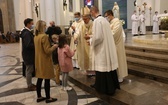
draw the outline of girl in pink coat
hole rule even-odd
[[[60,35],[59,37],[59,41],[58,56],[59,63],[62,73],[62,80],[63,90],[71,90],[72,88],[68,86],[67,82],[68,80],[68,73],[73,70],[72,58],[74,55],[76,51],[77,50],[72,51],[67,43],[67,39],[65,35]]]

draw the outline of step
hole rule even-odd
[[[99,93],[93,88],[92,88],[89,86],[95,82],[95,78],[88,78],[85,73],[82,72],[82,70],[74,70],[70,72],[69,75],[69,81],[71,82],[83,90],[91,94],[91,95],[95,95],[94,96],[99,98],[109,103],[109,105],[131,105],[127,102],[124,102],[123,99],[115,98],[116,95],[112,96],[107,95]],[[122,94],[129,94],[127,93],[123,90],[119,90],[115,93]]]
[[[126,54],[128,55],[132,55],[141,56],[142,57],[155,59],[164,60],[168,61],[168,53],[167,55],[159,54],[151,53],[136,51],[130,50],[126,50]]]
[[[85,74],[80,70],[74,70],[69,73],[69,81],[71,82],[83,90],[91,94],[92,95],[110,103],[109,105],[167,105],[167,100],[166,102],[164,97],[167,96],[167,91],[165,87],[167,87],[167,84],[160,83],[155,81],[143,78],[140,78],[136,76],[128,75],[120,85],[121,89],[120,90],[116,90],[116,94],[114,96],[110,96],[104,95],[100,93],[96,92],[96,90],[90,87],[90,84],[92,84],[95,82],[95,78],[94,77],[90,78],[87,78],[86,74]],[[92,105],[92,104],[86,104],[88,105]],[[96,105],[94,103],[93,105]],[[156,87],[153,87],[154,86]]]
[[[163,62],[152,61],[148,60],[142,59],[131,57],[127,57],[127,60],[128,64],[132,63],[133,64],[137,64],[143,66],[144,65],[146,67],[153,68],[155,70],[159,69],[157,70],[161,71],[168,72],[168,64]]]
[[[130,56],[133,57],[143,59],[149,60],[153,60],[157,61],[164,62],[168,63],[168,56],[166,55],[160,54],[150,53],[142,52],[138,51],[126,50],[126,54],[129,58]]]
[[[130,65],[128,65],[129,70],[129,74],[130,74],[142,77],[150,79],[161,82],[166,83],[168,83],[168,73],[160,71],[149,69],[138,66]]]
[[[168,53],[168,48],[158,47],[160,46],[156,47],[151,47],[146,45],[142,46],[126,45],[125,44],[125,49],[128,50],[138,51],[142,52],[155,53],[159,54],[163,54],[167,55]]]

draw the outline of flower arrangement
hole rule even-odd
[[[168,30],[168,16],[163,16],[165,17],[161,17],[161,25],[160,26],[161,30]]]
[[[120,20],[121,24],[124,25],[125,25],[125,20]]]

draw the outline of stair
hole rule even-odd
[[[133,46],[127,45],[125,46],[126,50],[127,61],[128,65],[129,73],[134,75],[142,77],[147,78],[161,82],[166,83],[168,83],[168,50],[166,49],[156,48],[152,48],[143,46]]]

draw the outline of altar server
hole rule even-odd
[[[142,35],[146,34],[146,27],[145,23],[146,19],[145,16],[145,12],[143,10],[140,16],[139,15],[140,23],[140,34]]]
[[[135,13],[131,16],[132,24],[132,35],[138,35],[138,26],[139,18],[136,13],[136,11],[133,12]]]
[[[153,17],[153,34],[158,34],[159,32],[159,21],[158,12],[156,11],[154,16]]]

